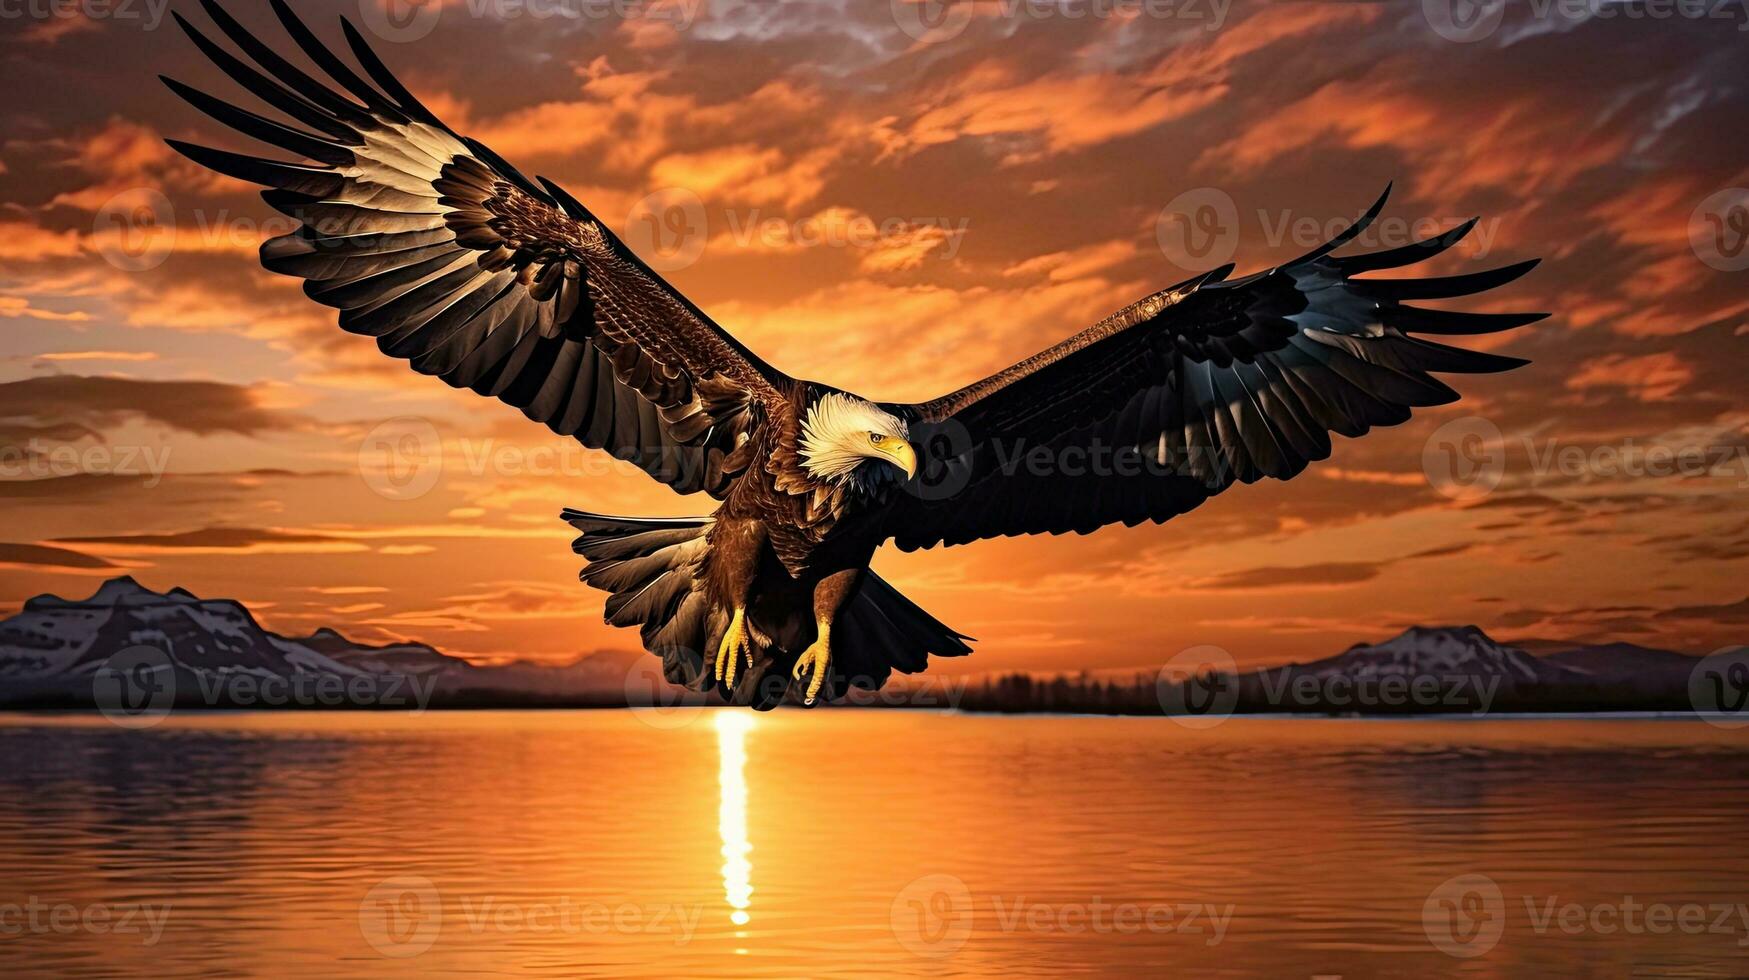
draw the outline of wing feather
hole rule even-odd
[[[924,460],[923,473],[951,475],[953,492],[908,494],[890,513],[886,531],[906,550],[1002,535],[1090,531],[1105,524],[1168,520],[1233,484],[1292,477],[1332,452],[1331,433],[1352,437],[1409,419],[1412,408],[1444,404],[1459,397],[1435,373],[1489,373],[1523,365],[1520,359],[1437,344],[1413,335],[1472,335],[1509,330],[1541,319],[1543,314],[1486,314],[1425,310],[1401,301],[1468,296],[1510,283],[1529,271],[1535,261],[1445,278],[1359,279],[1361,273],[1397,269],[1448,251],[1475,226],[1474,219],[1442,234],[1390,250],[1336,257],[1383,209],[1383,195],[1359,219],[1324,245],[1281,267],[1229,281],[1230,265],[1142,299],[1057,346],[973,385],[927,403],[891,406],[924,432],[947,427],[964,433],[949,457]],[[1068,452],[1100,447],[1152,463],[1139,471],[1067,473]],[[997,466],[1019,446],[1047,448],[1043,465]]]
[[[261,246],[264,268],[304,279],[306,295],[338,310],[342,329],[376,338],[380,348],[418,371],[502,400],[553,430],[636,463],[679,492],[728,492],[720,457],[781,406],[794,383],[753,355],[650,269],[578,202],[550,181],[533,182],[490,149],[449,129],[396,78],[350,23],[341,20],[346,45],[362,72],[321,41],[281,0],[270,2],[288,37],[328,80],[295,66],[231,17],[215,0],[200,0],[217,31],[243,53],[239,58],[181,17],[175,18],[200,51],[241,87],[294,122],[279,122],[167,77],[168,88],[213,120],[306,162],[285,162],[173,140],[169,145],[204,167],[264,186],[263,199],[301,226]],[[697,390],[703,382],[735,390],[740,397],[705,404]]]

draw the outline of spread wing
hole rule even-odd
[[[1006,535],[1092,531],[1106,524],[1169,520],[1236,482],[1290,478],[1331,452],[1330,432],[1352,437],[1409,419],[1411,408],[1449,403],[1459,396],[1432,374],[1494,372],[1520,366],[1525,361],[1436,344],[1413,335],[1482,335],[1534,322],[1546,314],[1478,314],[1418,309],[1405,301],[1463,297],[1513,281],[1536,264],[1531,262],[1450,278],[1361,279],[1358,274],[1411,265],[1456,245],[1475,223],[1402,248],[1341,258],[1330,254],[1353,239],[1383,208],[1384,196],[1363,217],[1327,244],[1282,267],[1226,282],[1231,265],[1147,297],[1055,347],[959,391],[924,404],[891,407],[909,418],[925,460],[923,474],[892,509],[887,531],[904,550]]]
[[[319,41],[280,0],[271,4],[291,38],[334,85],[316,80],[254,37],[211,0],[202,1],[213,22],[254,64],[245,62],[176,17],[197,46],[227,75],[297,125],[278,123],[167,78],[174,92],[223,124],[313,162],[287,163],[172,141],[177,150],[214,171],[271,188],[262,195],[270,205],[301,222],[299,230],[264,243],[261,262],[272,271],[302,277],[309,297],[339,310],[343,329],[375,337],[381,350],[451,384],[501,399],[552,430],[631,461],[679,492],[724,495],[738,465],[724,462],[745,433],[778,405],[790,382],[742,346],[651,270],[580,204],[548,180],[535,184],[486,147],[449,129],[395,79],[349,22],[343,22],[347,43],[374,87]]]

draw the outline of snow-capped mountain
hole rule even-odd
[[[634,669],[640,662],[632,653],[600,652],[563,667],[515,663],[484,668],[419,643],[374,646],[359,644],[326,627],[304,638],[286,637],[263,628],[240,602],[203,599],[181,588],[156,593],[128,576],[107,581],[90,597],[79,601],[46,594],[29,599],[19,614],[0,622],[0,704],[89,705],[116,671],[172,693],[175,705],[203,707],[423,707],[432,701],[446,704],[563,702],[570,703],[615,703],[650,687]]]
[[[1440,627],[1415,626],[1389,640],[1376,644],[1357,644],[1340,655],[1298,666],[1298,670],[1322,673],[1337,672],[1356,677],[1395,675],[1414,676],[1422,675],[1499,676],[1514,683],[1556,683],[1577,678],[1569,668],[1542,660],[1520,649],[1500,644],[1476,626]]]
[[[277,675],[315,671],[349,676],[360,672],[314,649],[264,630],[242,604],[228,600],[203,600],[180,588],[164,593],[153,592],[129,577],[107,580],[89,600],[70,600],[49,594],[28,599],[20,614],[0,622],[0,678],[27,678],[58,674],[89,675],[119,650],[137,646],[157,647],[189,670],[249,671]]]
[[[1484,712],[1494,710],[1551,710],[1577,707],[1687,709],[1687,683],[1698,658],[1625,645],[1570,649],[1545,658],[1497,641],[1475,626],[1415,627],[1378,644],[1358,644],[1339,655],[1308,663],[1260,670],[1240,677],[1241,701],[1257,710],[1387,712]]]
[[[356,643],[331,628],[324,627],[307,637],[295,640],[297,644],[322,654],[339,663],[358,669],[377,673],[392,672],[419,674],[434,671],[470,672],[476,669],[470,662],[442,653],[424,643],[413,643],[373,646]]]

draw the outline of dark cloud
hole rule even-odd
[[[70,422],[54,422],[39,425],[23,421],[0,421],[0,447],[27,447],[35,440],[59,443],[70,442],[88,438],[99,438],[98,433],[87,426]]]
[[[249,386],[207,381],[161,381],[70,375],[54,375],[0,383],[0,419],[23,419],[39,427],[77,426],[85,430],[110,427],[129,417],[141,418],[187,432],[204,435],[220,432],[251,434],[298,427],[299,417],[259,406],[256,391]]]
[[[1235,591],[1255,589],[1308,589],[1355,584],[1373,580],[1386,570],[1402,562],[1456,556],[1473,550],[1477,545],[1469,543],[1458,543],[1423,550],[1394,559],[1375,561],[1331,562],[1299,566],[1269,566],[1238,570],[1193,582],[1186,588],[1209,591]]]
[[[31,544],[0,542],[0,564],[22,565],[77,569],[92,569],[111,568],[116,566],[104,559],[63,548]]]
[[[135,534],[56,538],[58,542],[94,545],[114,545],[155,549],[243,549],[261,545],[287,545],[337,543],[345,540],[325,535],[241,527],[212,527],[183,532]]]
[[[0,499],[46,503],[59,503],[72,500],[136,494],[151,487],[152,478],[148,476],[80,473],[65,476],[22,480],[0,480]]]
[[[1655,618],[1662,622],[1685,624],[1700,624],[1726,626],[1741,628],[1749,625],[1749,596],[1739,601],[1717,604],[1688,605],[1670,608],[1658,613]]]
[[[1709,562],[1729,562],[1749,558],[1749,529],[1740,527],[1734,531],[1723,531],[1717,530],[1671,538],[1660,539],[1654,543],[1667,549],[1674,557],[1686,561]]]
[[[1191,583],[1187,588],[1213,591],[1264,589],[1300,589],[1352,584],[1375,579],[1388,563],[1370,562],[1334,562],[1300,566],[1259,567],[1226,573]]]
[[[61,505],[88,507],[126,505],[148,505],[154,508],[210,507],[235,504],[252,497],[271,500],[293,490],[279,485],[295,481],[313,481],[340,478],[357,480],[356,474],[348,471],[292,471],[270,468],[258,468],[227,473],[166,473],[160,478],[144,474],[99,473],[91,472],[39,478],[0,480],[0,500],[20,501],[22,505],[42,506]]]
[[[1406,556],[1403,560],[1422,559],[1454,556],[1466,553],[1475,548],[1475,544],[1467,543],[1458,543],[1420,551]]]

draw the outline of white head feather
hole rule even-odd
[[[854,470],[872,455],[869,450],[869,433],[875,433],[902,440],[908,440],[908,426],[904,421],[859,398],[838,393],[828,393],[817,401],[804,418],[800,448],[805,469],[814,477],[837,482],[847,479]]]

